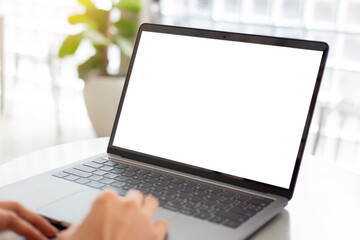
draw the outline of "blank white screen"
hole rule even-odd
[[[289,187],[321,58],[323,52],[317,51],[202,38],[149,32],[143,31],[141,37],[115,136],[113,145],[123,148],[249,179],[285,188]]]

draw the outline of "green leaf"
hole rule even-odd
[[[89,0],[78,0],[78,2],[87,8],[95,8],[95,5]]]
[[[62,58],[68,55],[73,55],[76,51],[78,48],[80,43],[83,38],[83,34],[81,32],[80,34],[72,35],[68,36],[64,41],[61,47],[60,48],[58,55],[61,59]]]
[[[114,6],[122,10],[127,10],[135,12],[139,12],[141,9],[141,5],[139,0],[122,0],[117,4]]]
[[[118,32],[119,35],[125,37],[130,38],[136,35],[137,31],[137,25],[133,22],[135,21],[124,19],[122,19],[115,23],[114,22],[114,26],[117,28]]]
[[[116,45],[118,45],[120,49],[127,57],[131,57],[134,45],[133,46],[132,42],[125,38],[120,36],[116,36],[118,37],[115,37],[115,41]]]
[[[83,79],[84,80],[87,78],[92,71],[101,69],[102,67],[102,56],[101,52],[96,52],[96,54],[91,57],[83,63],[78,67],[79,78]]]
[[[92,8],[86,10],[85,15],[87,17],[91,20],[97,24],[96,30],[97,30],[105,34],[107,26],[107,23],[109,12],[104,10]]]
[[[84,23],[88,25],[91,29],[97,29],[98,26],[97,23],[84,14],[77,14],[79,15],[74,15],[69,17],[69,23],[73,25],[78,24]]]
[[[85,30],[83,34],[84,36],[85,37],[92,41],[93,44],[102,45],[108,45],[110,43],[108,38],[101,33],[101,32],[94,30]]]

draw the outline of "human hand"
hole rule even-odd
[[[94,239],[99,240],[157,240],[164,239],[167,231],[168,225],[166,221],[160,220],[154,224],[153,219],[159,203],[154,197],[150,196],[145,197],[137,190],[129,190],[124,198],[120,198],[114,190],[106,190],[95,200],[89,213],[81,224],[72,226],[68,229],[64,231],[59,235],[58,240],[80,240],[85,239],[90,240]]]
[[[31,211],[20,204],[15,202],[0,201],[0,230],[11,230],[29,240],[44,240],[49,238],[47,237],[55,237],[58,230],[49,223],[42,217]]]

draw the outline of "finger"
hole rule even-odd
[[[17,204],[13,210],[15,212],[22,218],[33,225],[36,228],[42,233],[48,237],[52,237],[56,235],[57,231],[57,229],[51,225],[48,221],[39,215],[32,211],[19,204]]]
[[[79,227],[79,225],[73,225],[68,228],[69,229],[64,230],[60,233],[56,239],[59,240],[64,240],[71,239],[72,236],[74,236],[75,232],[78,231]]]
[[[137,204],[142,205],[144,200],[144,196],[143,195],[140,191],[131,189],[132,190],[129,190],[126,194],[125,199],[130,200],[132,200],[136,202]]]
[[[26,208],[22,205],[18,203],[14,202],[9,202],[6,208],[7,209],[14,212],[20,217],[31,224],[40,231],[40,232],[49,237],[52,237],[56,235],[57,231],[57,229],[51,225],[48,221],[39,215],[32,211]]]
[[[2,227],[3,229],[7,229],[11,230],[20,235],[25,237],[26,239],[31,240],[45,240],[46,238],[33,226],[29,223],[24,220],[16,214],[13,212],[8,211],[4,211],[3,213],[2,211],[1,218],[4,223],[5,223]]]
[[[168,230],[168,223],[164,220],[160,220],[155,224],[154,228],[155,234],[155,239],[157,240],[161,240],[165,239],[166,234]]]
[[[105,190],[99,195],[95,201],[95,202],[99,201],[101,203],[106,202],[110,200],[111,201],[116,200],[120,197],[119,196],[116,191],[115,191],[111,189],[107,189]]]
[[[159,203],[157,199],[155,197],[151,196],[146,196],[144,199],[144,206],[143,204],[144,211],[146,214],[152,218],[154,216],[159,205]]]

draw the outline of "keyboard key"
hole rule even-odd
[[[231,208],[231,205],[222,203],[219,203],[215,205],[215,209],[216,208],[220,210],[225,210]]]
[[[102,178],[104,179],[100,180],[100,182],[105,184],[108,185],[116,181],[114,179],[106,178]]]
[[[190,216],[194,214],[195,212],[195,211],[190,209],[184,208],[185,209],[181,209],[180,212],[180,213]]]
[[[246,208],[249,212],[250,211],[258,212],[264,208],[261,206],[249,204],[246,206]]]
[[[92,161],[96,163],[103,164],[105,162],[107,162],[107,159],[100,158]]]
[[[238,200],[243,202],[248,200],[250,197],[250,196],[244,193],[238,193],[234,198]]]
[[[123,176],[119,176],[115,178],[116,180],[124,182],[128,180],[130,178]]]
[[[254,205],[256,205],[264,207],[268,205],[268,204],[272,202],[272,200],[271,199],[259,198],[254,197],[252,198],[251,198],[247,201],[250,203]]]
[[[181,184],[185,182],[184,180],[179,178],[176,178],[172,180],[172,183],[175,184]]]
[[[174,199],[172,196],[162,195],[163,196],[159,196],[158,199],[158,200],[162,200],[168,202]]]
[[[232,228],[236,228],[240,226],[243,222],[239,221],[228,220],[222,225]]]
[[[127,171],[134,172],[136,172],[140,170],[138,167],[130,166],[127,168]]]
[[[151,191],[150,194],[151,195],[155,197],[155,198],[159,198],[163,196],[164,195],[160,192]]]
[[[216,216],[214,216],[210,218],[209,221],[215,223],[219,224],[223,223],[226,219],[222,217]]]
[[[137,175],[132,178],[138,180],[143,180],[147,178],[147,176],[145,175]]]
[[[229,205],[233,203],[235,203],[236,200],[231,198],[227,198],[220,200],[221,203]]]
[[[144,180],[144,182],[153,184],[154,183],[158,182],[159,180],[156,178],[148,178]]]
[[[236,195],[236,193],[228,191],[224,191],[222,194],[223,196],[227,198],[231,198]]]
[[[77,179],[75,182],[81,184],[86,184],[90,182],[90,180],[88,179],[82,178]]]
[[[169,185],[171,184],[167,181],[164,181],[162,180],[158,182],[157,185],[164,187],[165,187]]]
[[[198,191],[193,193],[194,196],[203,197],[209,194],[205,192],[200,192]]]
[[[89,162],[84,164],[86,166],[88,166],[94,168],[99,168],[103,166],[104,165],[94,162]]]
[[[187,181],[182,185],[192,188],[198,185],[198,184],[192,181]]]
[[[197,210],[201,211],[205,211],[204,212],[210,209],[210,207],[206,205],[198,205],[197,208]]]
[[[207,212],[199,212],[195,214],[194,217],[202,219],[207,219],[211,217],[211,214]]]
[[[221,199],[223,197],[220,195],[210,194],[204,197],[207,199],[211,200],[215,200],[214,201]]]
[[[164,175],[164,174],[159,178],[165,181],[169,181],[169,180],[173,179],[173,177],[169,175]]]
[[[251,217],[257,213],[258,212],[250,209],[246,209],[237,207],[232,207],[231,209],[230,207],[228,211],[244,215],[248,217]]]
[[[171,200],[171,203],[175,205],[183,205],[187,204],[187,201],[180,199],[175,199]]]
[[[177,212],[183,208],[179,205],[173,205],[168,203],[164,205],[163,208],[173,211]]]
[[[98,182],[90,181],[92,182],[90,182],[86,184],[87,186],[99,189],[105,186],[105,184]]]
[[[108,173],[102,176],[113,179],[119,176],[116,174],[110,173]]]
[[[191,201],[195,202],[199,202],[205,199],[201,198],[203,197],[194,196],[192,198],[191,196]]]
[[[189,199],[191,196],[192,195],[187,193],[181,192],[180,191],[177,195],[177,198],[182,199]]]
[[[130,179],[126,181],[128,184],[136,185],[140,183],[141,181],[134,179]]]
[[[165,187],[155,186],[150,189],[155,192],[160,192],[166,189],[164,188]]]
[[[137,189],[145,195],[147,195],[150,191],[146,188],[140,187],[140,185]]]
[[[248,219],[248,217],[243,215],[234,213],[232,212],[228,212],[220,210],[216,212],[215,211],[214,215],[217,216],[225,218],[232,220],[239,221],[243,222],[244,221],[247,219]]]
[[[122,189],[127,190],[134,189],[135,187],[135,185],[127,184],[123,186]]]
[[[108,166],[104,166],[100,168],[99,169],[103,171],[107,171],[107,172],[114,169],[114,167]]]
[[[177,184],[172,184],[168,186],[169,189],[173,189],[177,190],[182,188],[182,186]]]
[[[93,172],[93,174],[100,175],[101,176],[107,174],[107,172],[105,171],[99,170],[95,170],[97,171]]]
[[[223,190],[219,188],[218,188],[213,187],[209,189],[208,192],[209,192],[216,195],[217,194],[221,193],[222,191],[223,193]]]
[[[129,166],[126,165],[121,163],[119,163],[113,167],[116,167],[114,168],[125,169],[129,167]]]
[[[151,172],[151,174],[150,172],[148,176],[152,178],[158,178],[162,176],[160,173],[155,172]]]
[[[153,186],[153,184],[149,183],[141,183],[138,185],[144,188],[149,188]]]
[[[113,173],[118,175],[124,172],[126,170],[123,169],[115,168],[112,170],[110,170],[110,173]]]
[[[142,175],[146,175],[150,173],[150,170],[144,169],[140,169],[138,172],[138,174]]]
[[[83,165],[79,165],[75,167],[74,168],[76,169],[87,172],[91,173],[92,172],[96,171],[97,170],[91,167],[88,167]]]
[[[70,175],[64,172],[59,172],[52,175],[53,176],[57,177],[62,178],[67,176]]]
[[[108,161],[106,161],[102,164],[112,167],[118,164],[119,163],[110,160]]]
[[[189,209],[195,210],[198,205],[196,203],[190,202],[186,204],[185,207]]]
[[[64,172],[74,175],[85,178],[92,176],[92,174],[90,173],[85,172],[75,169],[68,169],[64,170]]]
[[[138,174],[142,175],[146,175],[150,173],[150,170],[142,169],[141,168],[138,172]]]
[[[204,205],[211,206],[215,206],[217,203],[218,202],[213,200],[207,199],[203,200],[201,203]]]
[[[189,188],[185,188],[181,190],[181,192],[186,193],[191,193],[195,191],[195,189]]]
[[[89,177],[88,178],[88,179],[94,181],[98,181],[102,179],[103,179],[103,177],[98,175],[94,175]]]
[[[116,181],[112,183],[109,185],[120,188],[125,185],[125,182],[122,182]]]
[[[125,196],[127,192],[128,191],[114,186],[110,185],[111,186],[107,186],[106,189],[110,189],[114,190],[121,196]]]
[[[164,194],[170,196],[174,195],[178,192],[176,190],[172,189],[167,189],[163,191]]]
[[[127,171],[121,174],[122,176],[131,177],[136,175],[136,173]]]
[[[198,191],[201,192],[208,190],[210,187],[206,185],[202,184],[198,186]]]
[[[78,179],[79,179],[79,177],[74,175],[69,175],[63,178],[70,181],[74,181]]]

